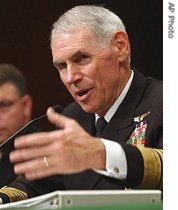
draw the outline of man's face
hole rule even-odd
[[[2,85],[0,85],[0,143],[1,143],[12,135],[26,123],[27,123],[27,119],[29,120],[31,105],[29,106],[25,96],[23,97],[19,97],[16,88],[13,84],[9,83],[5,83]]]
[[[116,99],[120,91],[121,86],[120,82],[121,78],[120,79],[121,74],[119,66],[119,60],[117,55],[117,51],[116,47],[110,44],[110,46],[104,48],[94,34],[87,27],[83,27],[79,30],[72,33],[60,33],[56,35],[53,39],[51,44],[52,50],[53,62],[55,66],[58,70],[61,79],[73,97],[81,106],[86,112],[95,113],[102,115],[106,113],[106,112]]]

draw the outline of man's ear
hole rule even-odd
[[[119,31],[115,33],[112,40],[113,44],[118,50],[119,61],[120,60],[122,63],[127,57],[128,59],[128,57],[130,53],[130,46],[128,36],[125,32],[121,31]]]
[[[32,109],[33,100],[31,96],[32,95],[26,94],[22,97],[22,101],[24,116],[26,117],[27,121],[27,122],[31,119]]]

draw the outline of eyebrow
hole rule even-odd
[[[79,50],[75,52],[73,54],[67,58],[67,60],[74,60],[78,57],[84,54],[88,54],[86,55],[90,54],[83,51]],[[54,65],[57,64],[62,63],[66,63],[66,61],[62,60],[58,59],[60,60],[54,61]]]
[[[83,52],[79,50],[80,51],[75,52],[70,58],[72,61],[74,58],[74,61],[76,57],[77,58],[79,56],[83,55]]]

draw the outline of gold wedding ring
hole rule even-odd
[[[48,160],[47,162],[47,157],[45,155],[43,158],[44,164],[45,162],[46,167],[49,167]]]

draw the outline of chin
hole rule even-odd
[[[85,112],[90,113],[95,113],[95,110],[93,106],[85,104],[80,104],[80,105]]]

